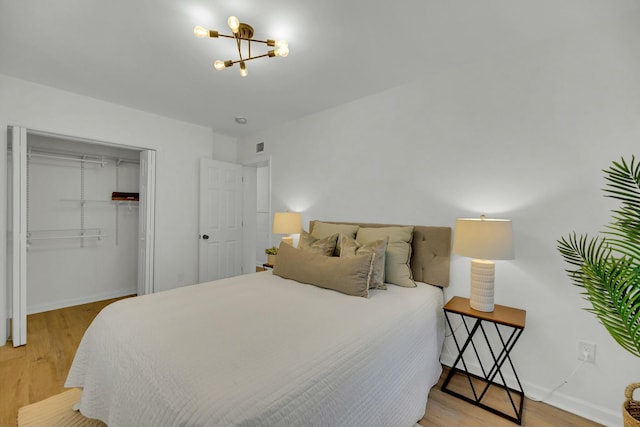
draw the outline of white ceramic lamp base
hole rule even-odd
[[[284,243],[288,244],[292,246],[293,246],[293,237],[288,236],[286,237],[282,237],[281,242]]]
[[[494,311],[494,290],[495,262],[488,260],[473,259],[471,265],[471,287],[470,304],[471,308],[479,311],[488,312]]]

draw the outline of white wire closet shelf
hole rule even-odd
[[[139,200],[122,200],[100,199],[83,199],[77,198],[79,199],[60,199],[60,201],[65,202],[72,202],[84,204],[89,203],[89,204],[94,203],[103,203],[128,206],[136,209],[139,205]]]
[[[96,239],[101,240],[104,238],[109,237],[99,228],[86,228],[84,229],[67,229],[45,230],[32,230],[27,232],[27,244],[30,245],[35,241],[54,240],[85,239]]]

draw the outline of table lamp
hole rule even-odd
[[[476,310],[491,313],[494,309],[494,290],[495,264],[492,260],[503,260],[514,259],[512,220],[496,219],[488,219],[483,215],[479,218],[458,218],[456,222],[453,246],[453,253],[466,257],[473,258],[471,264],[471,282],[470,307]]]
[[[296,234],[300,233],[302,226],[301,214],[296,212],[275,212],[272,231],[275,234]],[[293,237],[289,236],[282,237],[281,241],[288,244],[293,245]]]

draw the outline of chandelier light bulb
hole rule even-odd
[[[240,23],[238,18],[234,16],[230,16],[227,21],[228,25],[234,34],[236,34],[238,31]]]
[[[218,60],[216,60],[213,65],[214,65],[214,68],[219,71],[220,70],[224,70],[222,69],[226,68],[224,61]]]
[[[284,57],[288,56],[289,52],[288,42],[284,40],[278,40],[280,41],[276,41],[275,45],[276,47],[275,52],[277,56]]]
[[[240,65],[240,71],[239,69],[240,74],[242,77],[246,77],[248,74],[248,72],[246,66],[244,62],[241,62]]]
[[[201,26],[198,26],[194,27],[194,34],[196,37],[203,38],[208,36],[209,35],[209,31],[203,27]]]

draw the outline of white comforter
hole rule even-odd
[[[84,388],[79,407],[85,416],[102,420],[111,426],[411,426],[423,416],[428,393],[440,376],[439,356],[443,339],[442,290],[420,283],[417,289],[388,285],[388,290],[373,291],[368,299],[350,296],[281,278],[268,272],[261,272],[120,301],[107,307],[96,318],[87,331],[79,347],[65,385]]]

